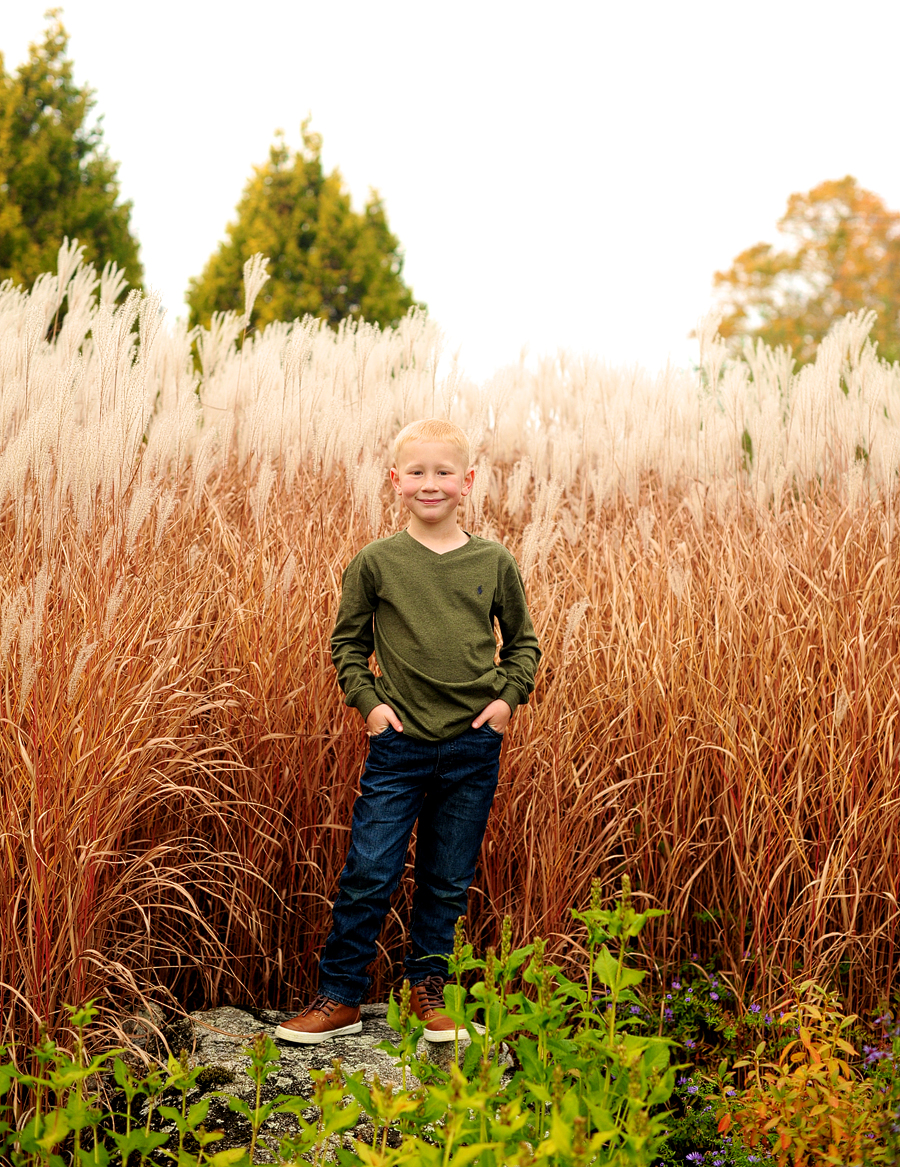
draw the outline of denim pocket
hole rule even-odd
[[[492,735],[497,738],[502,740],[504,736],[504,733],[496,730],[488,723],[484,722],[481,728],[487,731]]]

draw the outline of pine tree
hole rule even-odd
[[[291,153],[279,134],[265,164],[255,167],[236,209],[237,218],[227,228],[227,236],[208,261],[201,275],[190,281],[187,299],[191,312],[191,323],[208,325],[213,311],[243,310],[242,272],[245,261],[258,251],[270,258],[269,279],[255,304],[250,323],[258,327],[277,320],[289,320],[309,314],[336,326],[343,319],[362,319],[385,326],[396,323],[416,302],[401,276],[403,259],[398,240],[389,230],[383,204],[374,191],[361,214],[353,210],[337,169],[326,175],[321,162],[321,138],[302,123],[302,149]]]
[[[142,274],[137,243],[130,230],[131,202],[120,201],[116,163],[109,158],[103,145],[101,126],[87,121],[95,105],[92,89],[74,84],[72,63],[67,54],[69,37],[54,9],[43,42],[31,45],[28,60],[12,75],[7,75],[0,55],[0,277],[29,286],[42,271],[55,270],[58,250],[64,238],[77,239],[85,247],[85,259],[100,268],[110,260],[123,269],[130,284],[140,285]]]

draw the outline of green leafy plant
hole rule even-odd
[[[36,1051],[42,1075],[25,1075],[11,1061],[0,1067],[0,1091],[6,1094],[14,1082],[33,1091],[34,1114],[20,1130],[6,1116],[0,1131],[0,1148],[15,1167],[108,1164],[113,1158],[136,1165],[170,1161],[182,1167],[232,1167],[251,1162],[262,1146],[282,1164],[335,1159],[340,1163],[385,1167],[413,1162],[436,1167],[520,1167],[540,1163],[577,1167],[651,1167],[665,1142],[665,1108],[675,1087],[669,1040],[635,1031],[636,990],[645,975],[629,966],[629,944],[658,911],[633,908],[628,880],[623,878],[622,895],[611,908],[602,908],[598,883],[587,911],[572,913],[587,934],[582,979],[574,979],[548,960],[541,939],[513,951],[509,921],[504,923],[500,954],[491,949],[478,959],[459,928],[444,1003],[458,1027],[456,1057],[447,1070],[435,1066],[419,1053],[423,1027],[411,1013],[409,986],[389,1002],[388,1020],[398,1037],[379,1046],[394,1057],[402,1075],[400,1088],[357,1073],[345,1076],[337,1060],[330,1071],[315,1073],[312,1100],[281,1094],[264,1102],[263,1087],[278,1065],[279,1051],[267,1034],[260,1034],[245,1052],[255,1090],[252,1103],[220,1091],[203,1097],[199,1084],[204,1068],[190,1065],[186,1053],[142,1078],[135,1077],[117,1050],[88,1059],[84,1051],[83,1028],[94,1016],[91,1006],[71,1014],[78,1038],[73,1058],[49,1042]],[[219,1095],[247,1121],[250,1138],[246,1147],[215,1150],[222,1133],[205,1128],[212,1098]],[[104,1110],[84,1083],[110,1071],[125,1103],[115,1114]],[[372,1144],[339,1145],[365,1111],[375,1128]],[[292,1114],[298,1130],[274,1143],[265,1127],[275,1114]],[[132,1121],[136,1103],[143,1100],[147,1114],[139,1126]],[[462,979],[472,973],[481,976],[466,991]],[[161,1119],[170,1130],[152,1129]]]
[[[383,1138],[378,1150],[359,1148],[364,1162],[383,1164],[416,1161],[436,1164],[478,1162],[481,1167],[533,1163],[650,1165],[665,1140],[663,1108],[675,1086],[667,1039],[634,1033],[634,1016],[628,1011],[644,974],[627,966],[628,944],[658,911],[635,911],[626,878],[621,897],[609,910],[601,907],[599,884],[594,887],[590,909],[573,914],[587,932],[582,980],[573,979],[547,960],[542,940],[512,951],[509,924],[504,924],[500,954],[489,948],[484,959],[476,958],[458,931],[451,966],[452,981],[445,987],[445,1007],[468,1044],[447,1071],[440,1071],[412,1054],[415,1028],[401,1006],[388,1015],[400,1032],[400,1042],[386,1045],[425,1085],[387,1096],[351,1076],[346,1086],[382,1129],[402,1115],[405,1132],[398,1148],[391,1149]],[[461,986],[464,974],[482,974],[466,994]]]

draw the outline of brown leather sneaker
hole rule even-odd
[[[337,1036],[358,1033],[362,1030],[359,1006],[348,1006],[317,993],[305,1010],[297,1016],[277,1026],[274,1032],[274,1037],[294,1043],[317,1044]]]
[[[425,1023],[424,1037],[431,1042],[442,1042],[453,1041],[456,1035],[456,1027],[454,1021],[444,1012],[443,979],[435,974],[411,986],[410,1007],[412,1012],[419,1021]],[[465,1030],[459,1031],[465,1035]]]

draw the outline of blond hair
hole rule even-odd
[[[469,469],[471,454],[468,436],[459,426],[443,419],[427,419],[406,424],[396,436],[393,447],[393,463],[396,467],[402,448],[413,441],[437,441],[444,442],[456,448],[462,456],[465,469]]]

